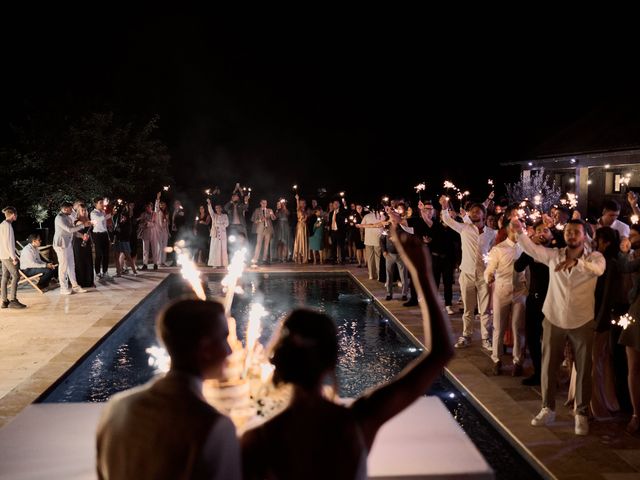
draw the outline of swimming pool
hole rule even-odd
[[[335,320],[339,335],[339,360],[337,373],[339,394],[345,397],[358,396],[367,389],[390,379],[421,353],[421,346],[405,330],[386,315],[349,274],[267,274],[247,273],[244,277],[244,295],[236,297],[232,310],[233,316],[237,319],[239,338],[244,339],[247,313],[252,303],[261,302],[269,313],[262,319],[263,329],[260,339],[263,344],[267,342],[279,320],[292,309],[301,306],[320,309],[328,314]],[[159,345],[155,336],[154,324],[156,314],[170,298],[179,296],[188,288],[177,274],[166,279],[92,350],[38,400],[47,403],[70,402],[103,402],[115,393],[146,382],[156,374],[156,369],[149,365],[148,347]],[[449,381],[442,376],[427,394],[439,396],[496,472],[496,478],[508,478],[516,470],[520,479],[539,478],[535,471],[493,428]],[[210,294],[220,295],[219,276],[211,275],[208,282]]]

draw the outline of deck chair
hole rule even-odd
[[[18,287],[23,284],[27,283],[30,285],[41,294],[44,295],[44,292],[36,285],[42,275],[42,272],[31,276],[27,276],[22,270],[18,269],[19,274],[21,279],[18,282]],[[19,259],[23,247],[20,242],[16,241],[16,243],[20,248],[16,248],[16,253]]]

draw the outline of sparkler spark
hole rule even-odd
[[[450,181],[446,180],[445,179],[443,188],[447,189],[460,190]]]
[[[245,266],[244,262],[247,250],[243,248],[234,253],[232,260],[228,267],[228,274],[221,280],[221,285],[226,288],[226,292],[224,305],[226,314],[228,315],[230,311],[238,280],[241,276]]]
[[[148,361],[148,365],[155,368],[157,372],[165,373],[169,371],[171,362],[168,354],[165,348],[154,346],[146,349],[145,351],[149,356]]]
[[[414,187],[417,193],[426,189],[426,184],[424,182],[419,184]]]
[[[617,325],[623,328],[623,330],[626,330],[630,325],[635,323],[635,319],[627,313],[627,314],[622,315],[616,322],[616,320],[612,320],[612,325]]]
[[[163,190],[165,191],[169,191],[170,187],[168,184],[167,186],[163,186]]]
[[[488,179],[487,183],[489,183],[487,184],[493,187],[494,186],[494,182],[493,179]]]
[[[262,304],[258,303],[253,303],[249,313],[249,318],[246,335],[246,355],[242,378],[245,378],[253,359],[253,354],[256,344],[261,332],[261,318],[265,316],[268,313]]]
[[[182,266],[181,271],[182,275],[190,284],[197,297],[201,300],[206,300],[206,295],[202,285],[200,276],[201,274],[191,256],[189,252],[181,249],[181,247],[174,247],[177,257],[177,264]]]

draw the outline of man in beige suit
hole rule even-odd
[[[217,302],[190,300],[180,300],[167,308],[158,318],[157,331],[171,358],[171,369],[164,377],[137,388],[115,395],[108,403],[99,424],[97,434],[97,472],[100,479],[225,479],[233,480],[241,478],[239,446],[234,426],[229,420],[206,402],[202,393],[202,380],[220,377],[224,361],[231,351],[227,341],[228,329],[223,307]]]
[[[274,213],[273,210],[267,207],[267,200],[260,200],[260,207],[255,209],[251,219],[253,225],[253,229],[252,233],[256,233],[257,235],[256,245],[252,262],[253,265],[257,264],[260,256],[260,252],[262,247],[263,262],[266,263],[268,258],[269,249],[269,245],[274,233],[273,222],[277,218]]]

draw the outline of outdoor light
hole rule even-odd
[[[454,397],[455,399],[455,393],[451,392],[450,394],[449,392],[449,398],[453,399]]]
[[[571,183],[575,183],[575,177],[574,179],[573,177],[569,179],[570,184]]]
[[[528,162],[528,166],[532,166],[534,164],[532,162]]]
[[[604,167],[605,169],[609,169],[610,168],[610,164],[605,164]]]
[[[593,184],[592,183],[592,180],[588,180],[587,183],[589,185]]]
[[[576,164],[576,159],[574,158],[573,157],[570,161],[570,163],[574,164],[575,162]]]

